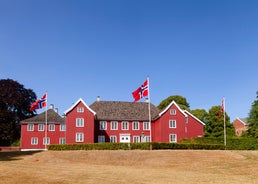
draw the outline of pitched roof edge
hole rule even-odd
[[[241,122],[246,126],[248,126],[248,124],[244,121],[238,117],[235,118],[237,119]]]
[[[196,120],[203,125],[204,125],[206,124],[192,114],[186,110],[183,111],[185,112],[195,119]]]
[[[84,103],[82,104],[85,105],[87,109],[95,115],[96,115],[96,112],[91,109],[83,100],[84,99],[80,98],[76,101],[77,102],[73,104],[69,109],[64,112],[65,115],[71,111],[71,110],[75,108],[75,106],[79,104],[80,102]]]
[[[163,110],[163,111],[159,113],[159,116],[161,116],[174,104],[184,116],[188,116],[187,115],[177,104],[174,100]]]

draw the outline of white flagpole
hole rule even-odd
[[[224,108],[223,106],[224,112],[224,144],[226,147],[226,121],[225,123],[226,119],[225,113],[226,115],[225,110],[226,112],[225,103],[225,98],[223,98],[223,104]]]
[[[148,103],[149,115],[149,119],[150,133],[150,142],[152,142],[152,136],[151,121],[151,114],[150,105],[151,101],[150,96],[150,88],[149,77],[147,77],[148,83],[148,99],[149,105]]]
[[[46,91],[46,105],[45,118],[45,152],[47,149],[47,127],[48,129],[47,124],[47,101],[48,95]]]

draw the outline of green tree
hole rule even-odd
[[[178,104],[180,108],[186,110],[190,111],[190,106],[185,97],[180,96],[178,95],[174,95],[176,96],[171,96],[162,101],[161,102],[158,106],[158,108],[162,110],[163,109],[167,107],[173,100]]]
[[[28,118],[34,115],[34,112],[30,112],[29,109],[31,104],[36,100],[36,96],[34,92],[30,89],[25,89],[23,85],[19,84],[18,82],[11,79],[4,79],[0,80],[0,145],[5,146],[9,145],[13,142],[20,138],[20,121],[24,119]]]
[[[208,114],[206,110],[204,109],[194,109],[196,110],[191,110],[191,113],[196,117],[203,122],[205,122]]]
[[[249,128],[247,132],[248,135],[252,137],[258,138],[258,91],[256,92],[257,98],[256,96],[257,100],[255,100],[252,104],[252,106],[249,113],[249,117],[248,117],[247,121]]]
[[[205,136],[208,137],[223,137],[224,135],[224,112],[218,119],[218,115],[221,108],[221,106],[213,106],[209,111],[205,121],[206,124],[205,129]],[[226,135],[229,136],[234,136],[235,134],[233,125],[230,123],[230,119],[226,112],[225,114],[226,131]]]

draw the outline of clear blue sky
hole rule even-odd
[[[226,110],[232,121],[237,117],[246,117],[256,96],[258,85],[258,1],[253,0],[144,0],[20,0],[0,0],[0,79],[10,78],[33,90],[40,98],[47,89],[48,95],[48,103],[52,103],[59,108],[60,115],[81,97],[89,105],[95,101],[97,96],[101,96],[101,100],[122,101],[133,101],[131,93],[145,81],[148,75],[150,78],[150,88],[151,102],[156,105],[166,98],[172,95],[180,95],[186,97],[191,109],[204,109],[209,110],[212,106],[221,105],[222,98],[226,97]]]

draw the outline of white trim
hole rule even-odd
[[[64,112],[64,113],[66,116],[68,112],[69,113],[72,109],[73,110],[81,101],[85,107],[92,113],[95,115],[97,113],[91,109],[83,100],[81,97],[78,101],[77,99],[77,102],[72,105],[69,109]]]
[[[189,112],[185,110],[183,111],[187,114],[188,114],[196,120],[203,125],[205,125],[205,123],[200,120]],[[188,121],[189,123],[189,118]]]
[[[188,116],[187,115],[177,104],[174,100],[163,110],[163,111],[159,113],[159,116],[162,116],[169,108],[170,110],[170,107],[174,104],[178,109],[184,116]]]
[[[247,123],[246,123],[243,121],[238,117],[235,118],[240,121],[242,123],[244,124],[242,125],[248,126]]]

